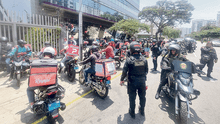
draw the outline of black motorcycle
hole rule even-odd
[[[12,76],[14,78],[17,80],[17,85],[19,88],[20,84],[20,81],[21,77],[25,74],[27,69],[29,69],[30,65],[28,61],[29,61],[29,57],[26,56],[28,55],[23,55],[19,57],[13,57],[13,62],[12,60],[10,66],[13,71]]]
[[[38,88],[37,91],[35,89],[35,101],[33,107],[33,112],[37,114],[45,114],[49,123],[54,123],[56,118],[59,116],[59,109],[63,110],[61,111],[65,110],[66,106],[65,103],[60,102],[63,97],[64,99],[64,94],[65,90],[62,86],[58,85],[53,85],[51,86],[43,86]]]
[[[180,119],[181,123],[183,124],[187,124],[190,117],[190,112],[189,105],[193,104],[192,103],[191,101],[197,98],[200,93],[198,90],[193,89],[193,79],[192,75],[193,63],[188,61],[185,62],[177,60],[174,60],[172,63],[172,72],[167,75],[168,79],[168,83],[164,86],[162,87],[162,91],[170,98],[176,99],[175,100],[175,113],[177,118]],[[202,73],[200,70],[199,72],[197,68],[197,73]]]

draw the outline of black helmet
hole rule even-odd
[[[18,40],[18,45],[20,46],[24,46],[25,43],[26,45],[26,41],[22,40]]]
[[[9,42],[8,38],[6,37],[1,37],[0,40],[0,42]]]
[[[157,41],[158,40],[154,39],[151,41],[156,43]]]
[[[51,43],[49,42],[45,42],[45,46],[47,47],[51,46]]]
[[[141,47],[139,43],[135,41],[131,43],[130,46],[130,51],[132,55],[135,51],[136,52],[140,53]]]
[[[176,50],[176,54],[178,54],[179,56],[180,52],[180,46],[177,44],[171,44],[168,49],[171,53],[171,50]]]
[[[92,49],[92,53],[100,51],[98,50],[100,49],[96,46],[92,46],[91,51]]]

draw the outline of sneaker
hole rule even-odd
[[[130,109],[129,108],[129,113],[132,118],[135,119],[135,113],[133,111],[132,113]]]

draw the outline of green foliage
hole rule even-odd
[[[208,26],[210,25],[206,26],[205,26],[201,28],[200,32],[193,32],[189,35],[192,37],[197,39],[201,39],[200,40],[204,38],[219,38],[220,36],[220,28],[213,26]]]
[[[130,19],[126,20],[122,20],[116,23],[111,27],[108,29],[111,31],[122,31],[127,35],[133,36],[134,34],[139,32],[139,29],[145,30],[149,32],[149,26],[145,24],[141,23],[140,24],[137,20],[133,19]]]
[[[25,41],[26,39],[27,43],[32,44],[32,50],[37,50],[35,49],[39,48],[41,49],[44,45],[43,43],[50,40],[51,44],[56,44],[56,40],[59,41],[61,30],[61,29],[57,27],[56,29],[49,29],[41,28],[33,27],[26,30],[29,32],[26,32],[25,37]],[[53,33],[53,35],[51,40],[51,36]]]
[[[166,27],[165,27],[163,31],[163,35],[169,36],[167,37],[169,38],[176,38],[180,37],[180,35],[181,31],[177,29],[172,29],[174,28],[168,26]]]
[[[160,33],[162,33],[164,28],[167,26],[173,26],[177,23],[181,24],[186,23],[190,23],[191,20],[192,12],[194,9],[194,8],[191,4],[186,1],[178,1],[174,2],[172,1],[168,1],[164,0],[166,1],[158,1],[155,6],[152,6],[144,7],[141,12],[140,10],[139,17],[154,24],[158,29],[157,34]],[[156,36],[157,38],[157,35]]]

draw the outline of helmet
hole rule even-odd
[[[104,43],[103,46],[106,47],[110,44],[107,43]]]
[[[43,56],[48,55],[52,57],[50,58],[53,58],[55,53],[55,52],[54,48],[50,47],[46,47],[43,52]]]
[[[206,44],[207,47],[209,47],[213,46],[213,43],[210,41],[209,40]]]
[[[115,39],[114,43],[115,41],[115,43],[119,42],[119,39]]]
[[[171,50],[176,50],[176,54],[178,54],[179,56],[180,52],[180,46],[177,44],[171,44],[168,49],[171,53]]]
[[[152,42],[156,43],[158,41],[155,39],[153,39]]]
[[[26,41],[22,40],[18,40],[18,45],[23,47],[24,45],[25,43],[26,45]]]
[[[98,47],[99,43],[97,41],[93,41],[92,43],[93,45],[97,45]]]
[[[92,46],[91,51],[92,49],[92,53],[100,51],[98,50],[100,49],[96,46]]]
[[[6,37],[1,37],[0,40],[0,42],[9,42],[8,38]]]
[[[135,41],[131,43],[130,46],[130,51],[132,55],[135,51],[136,52],[140,53],[141,47],[139,43]]]
[[[47,47],[51,46],[51,43],[49,42],[45,42],[45,46]]]

